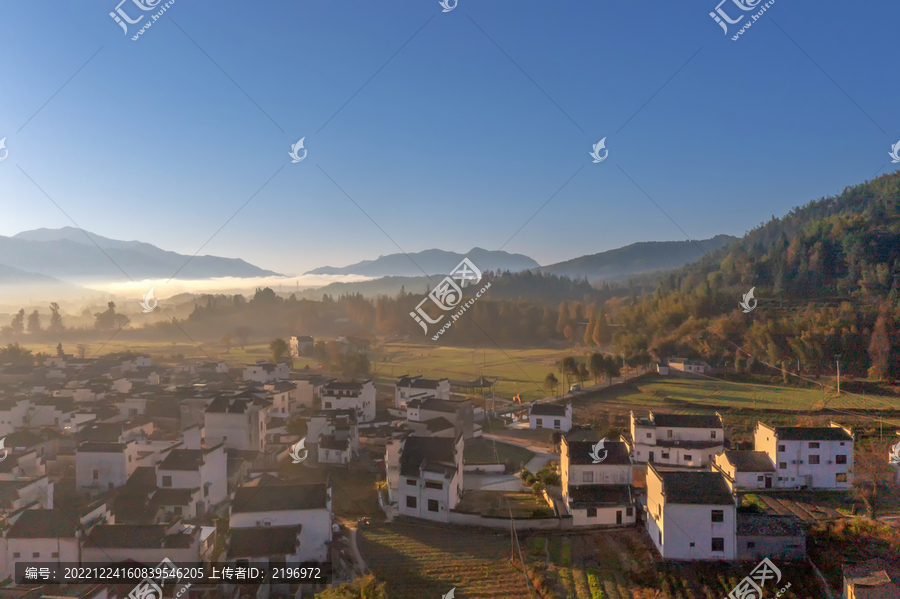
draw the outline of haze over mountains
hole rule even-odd
[[[476,247],[464,254],[436,249],[407,254],[399,253],[382,256],[374,260],[367,260],[344,267],[335,267],[327,266],[314,269],[304,274],[352,274],[373,277],[395,276],[400,277],[413,277],[449,274],[466,256],[482,271],[491,270],[517,272],[541,267],[538,263],[530,257],[520,254],[513,254],[503,251],[491,251]]]

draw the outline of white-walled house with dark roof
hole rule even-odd
[[[770,489],[774,487],[775,471],[775,465],[766,453],[761,451],[742,451],[726,450],[716,456],[711,464],[711,468],[722,473],[732,490]]]
[[[411,436],[387,441],[385,462],[388,475],[389,500],[402,515],[449,523],[450,513],[458,504],[463,492],[463,459],[464,437],[461,432],[454,437],[433,437]]]
[[[648,534],[663,559],[682,560],[735,560],[737,555],[736,534],[736,501],[721,472],[699,471],[661,471],[649,463],[646,477],[647,501],[645,518]]]
[[[627,526],[636,523],[636,513],[633,489],[633,465],[628,449],[624,443],[617,441],[605,441],[603,449],[593,453],[596,441],[570,441],[564,436],[561,441],[560,470],[563,501],[576,526]]]
[[[638,418],[632,410],[630,417],[631,423],[631,439],[626,438],[623,434],[622,440],[627,443],[636,463],[657,463],[665,465],[695,467],[704,467],[713,461],[714,457],[724,449],[724,426],[719,414],[707,415],[671,414],[650,412],[648,418]]]
[[[546,403],[532,404],[529,410],[529,427],[532,429],[549,429],[567,432],[572,429],[572,407],[570,403],[564,406]]]
[[[782,489],[800,489],[804,488],[845,490],[853,488],[854,436],[850,429],[833,422],[826,427],[772,427],[758,421],[754,436],[755,449],[766,453],[776,466],[775,487]]]

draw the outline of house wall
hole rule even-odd
[[[105,491],[109,489],[110,484],[116,488],[124,485],[136,466],[134,444],[128,444],[123,452],[119,453],[109,452],[90,452],[78,451],[75,456],[76,466],[76,492],[81,493],[86,492],[90,489]],[[93,475],[94,470],[98,470],[98,478],[94,480]]]
[[[195,538],[189,548],[114,548],[108,547],[98,548],[87,545],[83,548],[82,561],[86,563],[114,563],[131,559],[140,563],[155,565],[167,558],[176,564],[195,564],[200,562],[199,553],[199,539]]]
[[[809,486],[813,488],[848,489],[853,487],[854,444],[853,440],[845,441],[813,441],[779,440],[775,435],[775,431],[760,422],[755,430],[754,441],[756,451],[765,451],[775,464],[776,468],[773,484],[776,488],[794,488],[798,486]],[[847,482],[837,482],[836,478],[838,473],[847,473]],[[846,455],[846,464],[837,464],[836,455]],[[819,464],[810,464],[810,455],[819,455]],[[811,448],[809,443],[818,443],[820,448]],[[779,451],[779,446],[783,446],[785,451]]]
[[[734,560],[736,556],[736,548],[735,533],[736,527],[734,506],[666,504],[663,508],[663,514],[660,523],[663,534],[662,556],[666,559],[695,560]],[[724,538],[724,551],[713,553],[711,547],[711,540],[715,537]],[[716,523],[711,521],[711,512],[715,509],[724,510],[724,522]],[[694,547],[689,546],[694,542]]]
[[[79,540],[75,538],[29,538],[25,539],[13,538],[6,538],[6,552],[1,554],[5,559],[0,560],[0,576],[3,575],[4,568],[8,568],[5,573],[10,576],[14,573],[16,563],[21,562],[29,563],[36,562],[68,563],[73,564],[80,563],[81,559],[79,548]],[[55,558],[53,553],[59,553]],[[32,554],[38,553],[37,558]]]
[[[332,517],[330,509],[318,509],[232,513],[230,517],[230,528],[247,528],[261,526],[264,520],[271,520],[271,526],[293,526],[298,524],[302,525],[301,533],[300,552],[301,561],[309,561],[322,562],[326,561],[328,554],[328,547],[326,543],[332,541]]]
[[[597,507],[597,517],[587,517],[587,509],[571,509],[572,523],[575,526],[630,526],[635,524],[636,520],[636,509],[632,506],[626,506]],[[617,525],[617,513],[621,513],[622,523]],[[631,516],[626,515],[631,508]]]
[[[568,432],[572,427],[572,422],[571,415],[561,416],[538,416],[529,414],[529,424],[530,428],[535,429],[541,428],[545,429],[558,430],[564,432]],[[539,426],[538,420],[541,421]],[[559,425],[557,428],[557,421]]]
[[[224,441],[226,448],[244,450],[264,451],[265,445],[266,424],[264,415],[266,411],[252,408],[242,414],[211,412],[204,412],[204,424],[206,440],[208,445],[216,445]]]
[[[794,537],[754,536],[738,536],[736,540],[737,548],[737,560],[760,560],[767,558],[776,560],[797,561],[806,560],[806,540],[804,536]],[[748,543],[752,543],[755,547],[748,547]]]
[[[318,461],[321,463],[342,464],[349,464],[350,456],[349,448],[347,451],[343,451],[335,449],[325,449],[320,446],[317,450]]]

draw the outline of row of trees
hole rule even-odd
[[[563,379],[563,389],[568,389],[570,381],[577,380],[581,383],[592,377],[595,383],[599,383],[602,379],[615,377],[619,376],[621,371],[617,360],[611,356],[595,352],[590,355],[584,362],[572,356],[568,356],[557,362],[557,370]],[[545,376],[544,385],[547,390],[555,394],[560,381],[552,371]]]
[[[39,334],[45,330],[42,325],[42,320],[39,311],[35,310],[26,316],[25,309],[21,309],[13,317],[9,325],[3,327],[0,330],[3,334],[13,336],[20,336],[25,332],[31,335]],[[48,327],[46,330],[52,333],[57,333],[65,330],[60,312],[60,306],[55,302],[50,304],[51,313]]]

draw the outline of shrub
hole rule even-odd
[[[545,484],[540,481],[534,481],[532,487],[533,493],[537,496],[541,496],[545,488]]]

